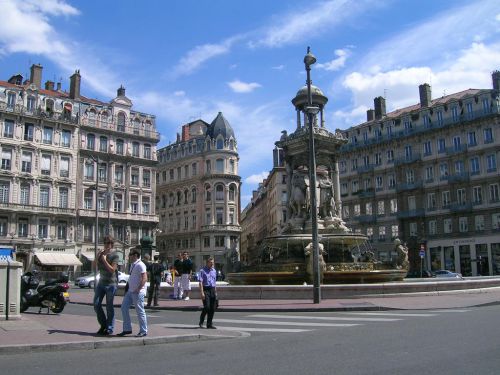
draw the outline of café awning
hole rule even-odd
[[[92,260],[93,262],[95,257],[93,252],[82,252],[81,255],[82,255],[87,259],[92,262]]]
[[[36,257],[41,264],[47,266],[82,266],[82,264],[78,258],[73,254],[52,253],[46,252],[48,253],[35,253]]]

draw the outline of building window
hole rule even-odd
[[[437,113],[437,117],[438,125],[441,126],[443,125],[443,112],[442,110],[438,110]]]
[[[468,146],[470,147],[477,146],[476,135],[475,131],[469,131],[467,135]]]
[[[43,207],[49,207],[50,191],[50,187],[41,185],[39,191],[40,195],[39,200],[39,205]]]
[[[487,173],[496,172],[497,168],[496,163],[496,154],[491,154],[486,156],[487,162]]]
[[[192,217],[191,223],[191,227],[194,231],[196,229],[197,225],[197,218],[196,211],[193,210],[192,213],[191,217]]]
[[[3,136],[6,138],[13,138],[14,128],[14,122],[11,120],[6,120],[8,119],[4,120],[4,127]]]
[[[459,220],[459,230],[462,234],[463,233],[468,231],[468,218],[466,217],[460,217]]]
[[[418,233],[417,232],[417,223],[415,222],[411,222],[409,225],[410,237],[417,237]]]
[[[148,197],[142,197],[142,213],[145,214],[150,214],[150,198]]]
[[[352,193],[354,194],[358,192],[359,188],[359,182],[357,180],[353,180],[355,181],[352,181],[351,186],[352,184]]]
[[[11,163],[12,155],[12,151],[11,149],[3,148],[2,151],[2,156],[1,169],[4,170],[11,170]]]
[[[143,170],[143,187],[151,187],[151,174],[149,170]]]
[[[68,188],[64,187],[60,187],[59,190],[59,208],[68,208],[69,206],[69,192]]]
[[[216,223],[217,225],[221,225],[224,224],[224,209],[221,207],[217,207],[216,210]]]
[[[41,166],[41,174],[44,175],[50,175],[51,171],[51,156],[49,155],[42,155]]]
[[[470,103],[466,103],[467,117],[468,121],[469,120],[473,119],[473,107],[472,103],[468,102]]]
[[[124,155],[124,141],[120,139],[119,138],[116,142],[116,154],[120,155]]]
[[[392,174],[388,176],[388,183],[389,189],[394,189],[396,185],[396,180],[394,175]]]
[[[500,229],[500,213],[496,213],[492,214],[492,228],[496,230]]]
[[[20,187],[20,202],[18,202],[22,205],[29,205],[30,203],[30,185],[25,183],[22,183]]]
[[[211,216],[211,212],[210,208],[206,208],[205,211],[205,225],[210,225],[212,221]]]
[[[428,182],[432,182],[434,179],[434,170],[433,166],[427,166],[426,169],[426,181]]]
[[[152,145],[146,144],[144,146],[144,158],[147,159],[151,159],[151,146]]]
[[[343,207],[342,205],[342,214],[344,218],[348,219],[350,216],[350,210],[348,205],[344,205]]]
[[[427,206],[428,210],[435,210],[436,208],[436,197],[435,193],[428,193],[427,196]]]
[[[123,195],[121,194],[114,194],[114,211],[117,212],[122,212],[123,202]]]
[[[132,156],[135,157],[139,157],[139,152],[140,146],[138,142],[133,142],[132,145]]]
[[[408,208],[411,212],[412,211],[416,210],[416,197],[414,196],[408,196],[407,200],[408,204]]]
[[[479,157],[475,156],[477,157],[472,157],[470,160],[470,171],[471,175],[475,175],[480,174],[480,164]]]
[[[46,144],[52,144],[53,140],[53,128],[51,127],[44,127],[43,130],[43,143]]]
[[[119,112],[117,118],[117,130],[123,132],[125,131],[125,126],[126,120],[125,115],[123,112]]]
[[[7,107],[10,109],[14,108],[16,100],[16,94],[12,92],[9,92],[7,95]]]
[[[229,172],[232,174],[236,173],[235,172],[235,160],[231,159],[229,161]]]
[[[67,238],[67,222],[61,221],[59,221],[57,225],[57,238],[60,240],[66,240]]]
[[[203,244],[204,248],[209,248],[210,246],[210,237],[208,236],[204,236],[203,239]]]
[[[472,191],[473,193],[473,204],[481,204],[482,202],[482,187],[480,186],[474,186]]]
[[[39,219],[38,228],[38,237],[41,239],[47,239],[48,237],[48,219]]]
[[[7,235],[8,227],[8,218],[6,217],[0,217],[0,235],[1,237],[5,237]]]
[[[216,172],[221,173],[225,172],[224,171],[224,160],[222,159],[217,159],[216,162]]]
[[[131,185],[134,186],[139,186],[139,169],[135,168],[132,168],[131,173]]]
[[[405,151],[405,157],[407,161],[411,160],[412,156],[412,149],[411,145],[407,145],[404,147]]]
[[[414,182],[414,171],[411,169],[406,171],[406,183],[409,184],[413,184]]]
[[[10,183],[8,182],[1,181],[0,184],[0,203],[9,203],[9,197]]]
[[[478,231],[483,231],[484,229],[484,216],[482,215],[478,215],[474,217],[475,225],[475,230]]]
[[[24,140],[27,141],[33,141],[34,127],[34,125],[30,123],[26,123],[24,126]]]
[[[222,184],[218,184],[217,186],[216,184],[216,200],[219,201],[223,201],[224,199],[224,188]]]
[[[235,185],[231,184],[229,187],[229,197],[228,197],[230,202],[234,202],[236,197],[236,190]]]
[[[384,226],[380,226],[378,229],[378,235],[379,241],[385,241],[386,237],[386,227]]]
[[[492,128],[487,128],[483,130],[484,138],[484,143],[492,143],[493,141],[493,135]]]
[[[447,178],[449,174],[448,169],[448,165],[447,163],[444,163],[440,164],[440,177],[441,179],[445,179]]]
[[[459,119],[458,108],[456,105],[452,107],[451,110],[453,122],[457,122]]]
[[[365,205],[365,211],[366,215],[371,215],[373,214],[372,209],[372,204],[371,202],[367,202]]]
[[[430,220],[428,223],[428,227],[429,235],[436,235],[437,233],[437,231],[436,220]]]
[[[32,153],[30,152],[24,152],[23,150],[22,157],[22,162],[21,171],[25,173],[31,173],[32,157]]]
[[[385,202],[383,201],[378,201],[377,206],[377,214],[380,215],[384,215],[385,213]]]
[[[235,210],[234,208],[230,208],[229,211],[229,223],[230,225],[234,225],[235,223]]]
[[[124,167],[120,165],[116,165],[118,166],[115,166],[115,183],[119,184],[123,184],[124,178]]]
[[[205,169],[207,174],[211,172],[211,162],[210,160],[206,160],[205,164],[206,168]]]
[[[196,188],[192,188],[191,193],[191,203],[196,203],[197,197],[197,190]]]
[[[60,158],[60,162],[59,171],[60,177],[68,178],[69,176],[69,168],[70,158],[65,156],[61,156]]]
[[[84,209],[89,210],[93,209],[93,192],[85,191],[84,196]]]
[[[394,238],[398,238],[399,236],[399,229],[398,225],[392,225],[391,228],[391,237]]]
[[[88,162],[85,164],[84,177],[87,180],[94,180],[94,164],[90,162]]]
[[[28,235],[28,219],[26,219],[22,218],[24,219],[19,219],[18,224],[18,237],[22,237],[26,238]]]
[[[390,212],[391,214],[395,214],[397,211],[397,199],[393,198],[394,199],[390,199]]]
[[[375,165],[381,165],[382,163],[382,155],[379,151],[378,153],[375,153]]]
[[[209,202],[210,200],[211,202],[211,190],[210,185],[205,185],[205,201]]]
[[[100,137],[100,142],[99,151],[107,153],[108,151],[108,141],[107,137],[103,136]]]
[[[424,144],[424,155],[427,156],[432,155],[431,141],[425,141]]]
[[[466,193],[465,189],[462,188],[457,190],[457,203],[460,205],[464,205],[466,202]]]
[[[443,191],[442,194],[442,208],[449,208],[450,204],[451,204],[450,191]]]
[[[465,172],[465,168],[464,163],[462,160],[459,160],[455,161],[455,173],[461,175],[459,174],[463,174]]]
[[[95,148],[95,135],[93,134],[87,134],[87,149],[93,151]]]
[[[101,182],[107,182],[107,164],[105,163],[99,163],[98,166],[98,181]]]
[[[215,247],[223,247],[225,246],[224,242],[225,238],[224,236],[215,236]]]
[[[498,183],[496,184],[490,184],[489,186],[490,198],[490,202],[499,202],[500,200],[499,185]]]
[[[354,207],[353,212],[354,216],[359,216],[360,214],[360,204],[355,204]]]

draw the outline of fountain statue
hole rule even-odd
[[[316,161],[316,183],[314,187],[316,194],[316,207],[311,207],[309,163],[309,123],[310,113],[307,86],[303,86],[292,100],[297,116],[296,130],[291,133],[284,131],[276,145],[283,153],[283,161],[287,177],[287,215],[287,219],[278,235],[266,237],[254,259],[250,259],[246,268],[242,266],[242,272],[227,274],[230,284],[295,284],[312,283],[313,264],[312,223],[312,211],[316,210],[316,223],[319,245],[320,283],[348,283],[401,280],[404,278],[408,268],[407,253],[404,261],[404,248],[401,244],[395,249],[398,254],[397,264],[378,262],[366,235],[351,232],[342,219],[338,160],[341,146],[348,142],[339,130],[332,134],[325,126],[324,117],[324,108],[328,99],[318,87],[311,85],[312,105],[318,111],[312,116],[312,133],[314,138]]]

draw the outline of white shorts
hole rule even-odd
[[[181,281],[182,289],[185,291],[189,291],[191,290],[190,281],[190,274],[182,274],[181,277]]]

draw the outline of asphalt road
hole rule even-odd
[[[100,350],[47,353],[30,353],[28,357],[22,355],[4,356],[0,358],[1,373],[10,375],[25,374],[132,374],[147,373],[180,375],[215,374],[347,374],[352,375],[405,374],[500,374],[498,320],[500,306],[485,306],[457,310],[362,312],[277,313],[217,313],[215,323],[219,329],[236,329],[248,332],[250,336],[246,338]],[[198,312],[155,311],[150,313],[149,324],[167,324],[180,329],[187,325],[191,326],[197,322]],[[92,314],[92,307],[70,305],[64,313]]]

